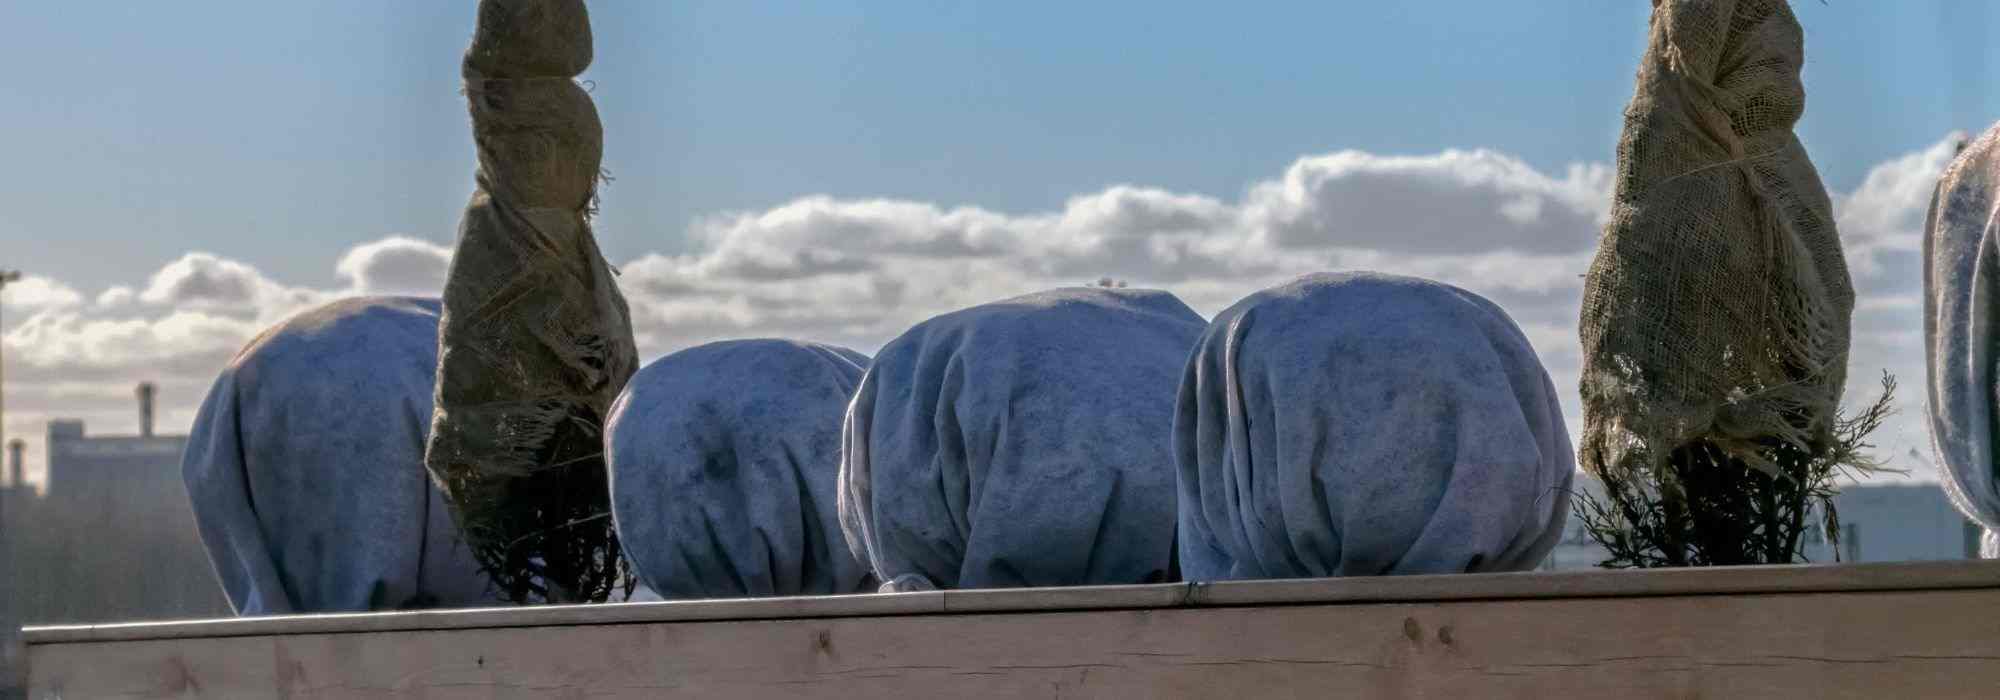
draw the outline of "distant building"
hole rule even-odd
[[[1941,488],[1935,484],[1849,485],[1834,499],[1840,525],[1838,557],[1820,528],[1811,528],[1804,534],[1806,556],[1814,563],[1964,559],[1977,557],[1980,529],[1952,507]],[[1541,569],[1573,569],[1595,567],[1608,556],[1571,517],[1563,539]]]
[[[1840,560],[1854,562],[1977,558],[1981,530],[1952,506],[1941,488],[1935,484],[1904,484],[1847,488],[1835,499],[1840,523]],[[1815,561],[1833,561],[1824,542],[1814,541],[1819,548]]]
[[[153,385],[143,383],[138,390],[140,426],[139,435],[89,437],[81,420],[56,420],[48,423],[46,483],[41,495],[20,487],[10,489],[0,509],[0,533],[5,533],[10,611],[29,624],[224,616],[230,612],[197,533],[178,463],[188,438],[153,434]],[[10,472],[20,485],[19,451],[13,451]]]

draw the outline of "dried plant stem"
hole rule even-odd
[[[1829,443],[1806,447],[1774,439],[1759,441],[1772,468],[1756,468],[1703,440],[1675,449],[1664,467],[1649,472],[1625,473],[1607,470],[1592,474],[1603,486],[1603,494],[1578,493],[1572,508],[1590,536],[1610,553],[1601,566],[1612,568],[1639,568],[1794,563],[1808,560],[1800,547],[1804,535],[1815,523],[1824,529],[1838,559],[1839,520],[1835,502],[1838,478],[1893,471],[1868,455],[1873,446],[1865,440],[1893,413],[1894,377],[1884,373],[1881,396],[1855,415],[1837,415]],[[1815,510],[1822,516],[1817,524],[1808,519]],[[1602,458],[1585,463],[1605,464]]]

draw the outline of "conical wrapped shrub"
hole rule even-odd
[[[589,222],[602,155],[602,129],[589,95],[574,80],[593,58],[589,20],[582,0],[481,0],[476,32],[462,66],[479,161],[476,190],[465,212],[445,289],[433,430],[425,453],[427,468],[442,489],[469,544],[504,596],[519,602],[604,600],[615,588],[631,585],[611,520],[601,434],[605,414],[638,363],[626,304],[594,240]]]
[[[1722,485],[1743,478],[1793,482],[1831,453],[1845,374],[1854,297],[1827,194],[1793,127],[1803,112],[1804,92],[1799,76],[1804,54],[1802,29],[1784,0],[1661,0],[1655,2],[1647,45],[1617,151],[1616,187],[1608,224],[1587,278],[1580,322],[1584,365],[1581,385],[1585,422],[1579,446],[1582,466],[1611,485],[1644,484],[1657,491],[1670,521],[1689,523],[1717,510],[1686,489],[1696,474],[1673,464],[1722,465],[1707,471]],[[1785,498],[1797,498],[1811,483],[1779,484]]]

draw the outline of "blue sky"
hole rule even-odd
[[[689,221],[715,212],[765,208],[801,195],[886,196],[1015,212],[1053,209],[1072,195],[1124,182],[1228,198],[1301,155],[1343,149],[1416,154],[1456,147],[1493,147],[1546,171],[1577,161],[1608,161],[1644,32],[1645,1],[1271,3],[1240,10],[1193,2],[736,2],[594,2],[600,61],[591,74],[608,132],[610,186],[600,233],[612,259],[679,250]],[[213,250],[301,284],[332,280],[331,260],[352,244],[394,233],[447,242],[470,184],[471,152],[455,69],[475,3],[401,0],[220,1],[193,3],[81,2],[0,4],[0,61],[12,67],[0,129],[11,166],[0,170],[0,262],[58,278],[89,293],[142,277],[188,250]],[[1851,189],[1874,163],[2000,117],[2000,95],[1988,89],[2000,52],[1986,34],[1996,13],[1985,0],[1807,1],[1795,5],[1808,34],[1808,113],[1800,129],[1833,190]]]

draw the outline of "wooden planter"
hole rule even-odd
[[[1854,697],[1869,698],[2000,697],[2000,562],[1958,562],[1298,580],[466,610],[27,628],[30,698],[183,697],[1038,697],[1464,697]]]

